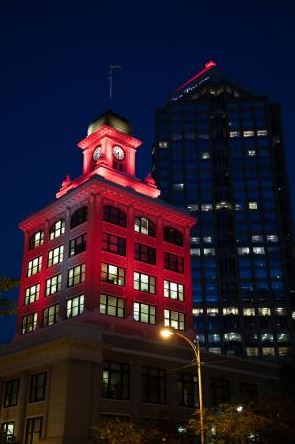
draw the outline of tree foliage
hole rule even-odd
[[[17,309],[16,303],[15,299],[3,298],[2,295],[5,292],[7,292],[19,286],[19,279],[0,276],[0,316],[12,315],[16,313]]]

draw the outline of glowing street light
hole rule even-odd
[[[201,366],[200,353],[200,349],[198,341],[194,342],[186,336],[176,331],[166,328],[164,328],[159,332],[163,339],[169,339],[173,334],[181,338],[189,344],[193,351],[195,356],[195,361],[197,369],[198,379],[198,393],[197,393],[199,400],[200,422],[200,428],[201,444],[205,444],[204,421],[203,401],[202,388]]]

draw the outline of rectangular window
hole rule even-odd
[[[25,292],[25,305],[32,303],[38,300],[39,298],[40,288],[40,284],[37,284],[27,288]]]
[[[28,262],[27,273],[27,277],[29,277],[41,271],[42,263],[42,256],[40,256]]]
[[[31,236],[29,244],[29,249],[32,250],[40,246],[44,243],[44,231],[38,231]]]
[[[16,439],[14,437],[15,425],[15,421],[10,421],[1,424],[1,437],[3,437],[3,443],[6,442],[12,442]]]
[[[249,209],[253,210],[257,210],[258,209],[258,205],[257,202],[253,201],[250,201],[248,204]]]
[[[167,298],[175,299],[181,301],[183,301],[184,297],[184,288],[182,284],[177,283],[165,280],[164,281],[164,297],[169,297]]]
[[[37,326],[37,313],[33,313],[23,317],[22,322],[22,334],[25,334],[35,330]]]
[[[146,367],[142,367],[142,401],[150,403],[165,404],[167,401],[166,376],[166,371],[161,369]]]
[[[213,378],[212,377],[210,386],[211,392],[211,398],[215,406],[221,404],[227,403],[230,399],[229,382],[226,380],[218,378]]]
[[[164,253],[164,268],[173,271],[180,273],[183,273],[184,264],[183,263],[183,257],[169,253],[165,252],[167,253]]]
[[[143,217],[139,217],[139,216],[135,218],[134,223],[134,231],[139,232],[137,233],[145,234],[149,236],[154,237],[156,236],[156,227],[154,223],[148,219]]]
[[[47,308],[43,311],[43,325],[44,327],[52,325],[56,323],[58,318],[59,312],[59,304],[55,304]]]
[[[73,213],[71,217],[70,228],[72,229],[78,226],[87,221],[88,215],[88,208],[89,207],[85,206],[78,209]]]
[[[63,258],[64,250],[64,245],[57,247],[49,252],[48,255],[48,259],[47,266],[50,267],[61,262],[62,262]]]
[[[151,305],[140,303],[135,302],[134,305],[134,310],[133,317],[136,321],[145,323],[154,324],[155,324],[156,321],[155,316],[155,307]]]
[[[115,254],[121,255],[124,256],[126,255],[126,239],[120,237],[109,233],[103,233],[103,250],[111,252]]]
[[[125,363],[116,363],[107,361],[103,363],[102,382],[102,397],[106,399],[112,399],[129,400],[130,368],[129,364]]]
[[[62,275],[60,274],[58,274],[46,280],[46,283],[45,296],[49,296],[61,291],[61,287]]]
[[[45,398],[46,384],[46,372],[42,372],[42,373],[35,374],[31,376],[30,382],[29,401],[30,402],[39,402],[44,400]]]
[[[38,444],[41,437],[42,425],[42,417],[33,417],[35,418],[31,418],[27,419],[26,423],[25,440],[24,444]]]
[[[112,316],[114,316],[122,318],[124,317],[124,303],[125,303],[124,299],[102,294],[100,297],[100,313]]]
[[[3,407],[12,407],[17,405],[18,399],[19,386],[20,380],[18,379],[13,379],[15,380],[10,380],[6,382],[5,386],[4,403]]]
[[[125,269],[114,265],[103,263],[101,265],[101,279],[102,281],[114,284],[114,285],[125,286]]]
[[[83,234],[75,238],[70,241],[69,250],[69,257],[72,257],[86,250],[86,234]]]
[[[65,221],[66,220],[62,219],[58,221],[51,226],[49,234],[50,240],[52,240],[60,236],[65,233]]]
[[[68,287],[71,287],[79,284],[85,281],[85,264],[81,264],[69,269],[68,274]]]
[[[68,300],[67,301],[67,317],[68,319],[79,315],[84,311],[84,295],[80,295],[78,296],[77,296]]]
[[[170,310],[166,309],[164,309],[164,326],[174,328],[178,330],[184,330],[184,313]]]
[[[152,247],[143,244],[137,243],[135,243],[135,248],[134,252],[135,258],[136,260],[151,264],[156,264],[156,249]]]
[[[177,385],[177,389],[178,401],[179,405],[187,407],[194,408],[198,407],[198,399],[197,392],[198,394],[197,383],[197,376],[187,373],[180,373],[178,376]]]
[[[155,294],[156,288],[156,277],[137,272],[134,272],[134,289],[150,293],[151,294]]]

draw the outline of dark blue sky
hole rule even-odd
[[[78,176],[81,170],[81,155],[75,144],[85,136],[88,123],[109,107],[107,75],[108,64],[123,64],[123,69],[117,72],[114,80],[115,98],[112,109],[130,119],[136,136],[144,141],[144,147],[139,151],[138,167],[141,176],[147,173],[153,136],[153,112],[177,86],[196,72],[211,58],[228,74],[255,92],[265,94],[282,104],[284,129],[290,172],[294,163],[294,80],[295,76],[294,43],[295,2],[291,0],[189,1],[133,1],[17,0],[2,0],[0,4],[1,80],[1,222],[2,243],[0,265],[0,275],[19,276],[22,251],[22,237],[17,227],[19,221],[54,199],[54,195],[65,175]],[[295,197],[295,179],[292,178],[292,192]]]

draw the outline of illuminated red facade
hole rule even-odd
[[[130,135],[129,122],[111,113],[106,113],[89,126],[87,137],[78,144],[83,153],[83,175],[73,181],[68,177],[63,181],[55,202],[23,221],[20,226],[25,236],[25,244],[18,316],[18,335],[36,335],[40,329],[49,328],[56,323],[77,321],[98,323],[105,329],[154,337],[157,333],[155,327],[164,324],[182,330],[190,330],[192,326],[192,310],[190,256],[190,230],[196,221],[191,216],[157,199],[160,193],[151,177],[147,177],[143,182],[135,177],[135,161],[136,151],[141,142]]]

